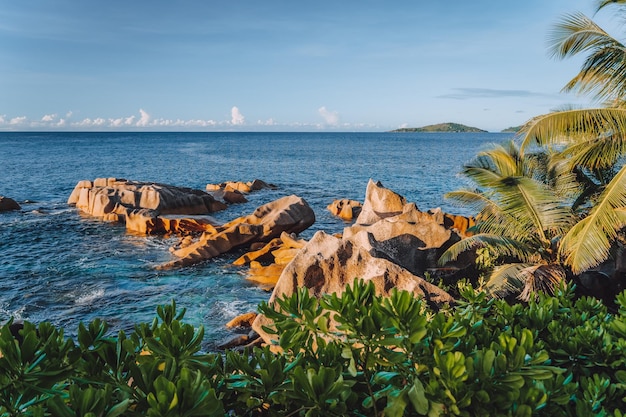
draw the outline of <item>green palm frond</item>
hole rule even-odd
[[[487,281],[484,286],[484,288],[488,293],[498,297],[504,297],[512,293],[516,293],[520,292],[524,285],[525,279],[523,272],[526,268],[534,266],[532,263],[510,263],[497,266],[497,267],[492,270]]]
[[[499,211],[499,210],[494,201],[490,199],[489,195],[478,190],[466,189],[462,189],[447,193],[443,196],[447,199],[452,200],[453,204],[473,210],[476,213],[478,213],[477,218],[484,218],[492,216]]]
[[[533,145],[545,146],[550,145],[565,145],[597,138],[602,135],[611,135],[617,132],[626,132],[626,108],[595,108],[593,109],[578,109],[551,113],[535,117],[525,124],[518,134],[522,139],[521,150],[526,149]]]
[[[448,262],[456,260],[461,253],[483,247],[489,247],[495,256],[512,257],[524,261],[532,259],[536,257],[534,251],[523,243],[515,240],[498,235],[492,234],[481,233],[463,239],[457,242],[447,249],[441,256],[438,261],[439,265],[444,265]]]
[[[482,187],[490,187],[493,182],[512,176],[523,176],[535,166],[534,161],[524,157],[517,145],[513,141],[509,141],[502,144],[492,144],[490,148],[479,152],[475,158],[464,166],[462,173]]]
[[[541,264],[527,267],[520,271],[520,275],[523,279],[524,284],[522,292],[519,294],[518,299],[527,302],[533,297],[536,297],[539,292],[554,294],[555,289],[559,287],[566,279],[566,274],[564,269],[558,264],[549,264],[545,265]]]
[[[496,267],[491,273],[488,280],[485,285],[486,290],[493,295],[501,297],[514,293],[519,293],[517,298],[523,301],[528,301],[539,292],[552,293],[566,278],[566,274],[563,268],[557,264],[510,263]]]
[[[516,219],[526,227],[533,230],[541,240],[546,243],[550,240],[550,234],[559,234],[571,227],[573,220],[572,212],[562,204],[562,200],[548,187],[530,178],[520,177],[511,177],[503,181],[496,189],[499,195],[500,206],[503,212]]]
[[[477,164],[475,165],[466,165],[463,169],[462,173],[467,177],[473,180],[479,187],[488,188],[492,186],[492,184],[502,179],[502,175],[498,172],[494,171],[491,167],[484,166],[480,166]]]
[[[564,157],[561,153],[549,154],[549,163],[546,177],[543,182],[549,186],[553,191],[555,195],[563,199],[564,202],[573,201],[583,192],[584,187],[580,180],[576,171],[571,169],[569,159]]]
[[[626,71],[626,50],[621,42],[612,37],[588,17],[581,13],[567,14],[555,28],[550,36],[551,52],[555,57],[564,58],[585,52],[589,54],[583,64],[580,73],[565,86],[564,91],[576,90],[585,94],[592,94],[601,101],[613,101],[623,98],[626,94],[626,79],[623,75]]]
[[[576,224],[562,239],[560,245],[560,255],[564,263],[570,266],[573,272],[577,274],[596,266],[607,259],[611,245],[615,239],[619,230],[625,225],[623,212],[626,206],[626,166],[624,166],[607,186],[590,212],[588,216]]]
[[[562,151],[563,156],[568,159],[570,169],[576,166],[581,166],[593,170],[605,168],[614,166],[620,157],[626,154],[626,137],[620,132],[615,134],[598,136],[589,140],[585,140],[568,146]]]

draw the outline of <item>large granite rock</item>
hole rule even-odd
[[[204,225],[212,226],[214,222],[208,217],[186,220],[170,216],[175,215],[204,215],[226,208],[225,204],[217,201],[209,194],[200,190],[163,184],[134,181],[114,178],[99,178],[92,182],[87,180],[78,182],[68,200],[68,204],[74,205],[84,213],[110,221],[116,221],[125,222],[128,230],[133,232],[150,234],[171,233],[169,232],[186,234],[204,231]],[[190,225],[190,230],[184,230],[184,225]]]
[[[366,189],[366,195],[361,212],[356,220],[356,224],[372,224],[384,218],[393,216],[402,213],[406,200],[404,197],[382,186],[381,182],[375,182],[370,179]]]
[[[305,200],[296,195],[284,197],[259,207],[250,215],[238,218],[217,228],[215,233],[205,232],[197,241],[173,251],[173,254],[179,258],[159,267],[163,269],[186,266],[212,258],[236,248],[256,242],[268,242],[284,233],[298,233],[306,229],[315,222],[315,214]]]
[[[386,296],[393,288],[409,291],[433,304],[453,302],[453,298],[449,294],[400,266],[386,259],[374,256],[368,248],[354,239],[338,238],[319,231],[284,269],[269,300],[270,304],[280,297],[292,294],[302,287],[307,287],[316,297],[328,293],[341,294],[356,278],[374,282],[377,293]],[[263,327],[271,327],[272,322],[263,315],[259,315],[253,323],[252,327],[268,344],[275,340],[275,336],[266,332]]]
[[[412,292],[434,306],[454,301],[451,295],[422,278],[438,269],[437,260],[446,249],[462,238],[458,228],[465,232],[471,220],[462,221],[461,216],[450,216],[438,209],[427,212],[420,211],[414,203],[407,203],[405,198],[375,182],[369,181],[362,210],[354,225],[345,228],[341,237],[334,237],[320,231],[301,249],[284,269],[277,282],[270,298],[270,304],[279,297],[292,294],[302,287],[308,288],[313,295],[318,296],[327,293],[341,294],[356,278],[374,282],[378,294],[385,296],[394,288]],[[266,317],[260,314],[253,324],[253,329],[261,335],[267,344],[275,338],[263,330],[263,326],[272,326]],[[457,266],[448,269],[458,270]]]
[[[14,200],[10,198],[6,197],[0,196],[0,212],[18,210],[22,209],[21,208],[21,206]]]

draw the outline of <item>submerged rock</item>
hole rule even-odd
[[[14,200],[10,198],[6,197],[0,196],[0,212],[17,210],[21,210],[21,206]]]

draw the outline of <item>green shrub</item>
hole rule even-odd
[[[202,352],[203,327],[197,328],[183,322],[185,310],[177,310],[175,303],[157,308],[157,318],[151,323],[138,324],[132,334],[111,335],[107,324],[99,320],[79,326],[76,341],[64,337],[63,332],[47,323],[25,323],[18,341],[10,331],[11,321],[0,329],[0,416],[325,416],[607,416],[622,417],[626,406],[626,292],[618,296],[619,313],[611,314],[601,302],[590,298],[575,298],[572,287],[563,287],[553,296],[541,295],[527,304],[509,304],[486,296],[467,285],[459,285],[460,302],[436,312],[407,292],[394,292],[387,299],[376,296],[373,284],[356,281],[342,296],[326,295],[318,300],[304,289],[290,297],[278,299],[274,307],[264,303],[259,310],[273,320],[272,331],[280,335],[277,354],[269,347],[219,354]]]

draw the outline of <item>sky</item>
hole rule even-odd
[[[594,0],[450,0],[443,2],[416,0],[390,1],[356,0],[301,2],[290,1],[136,0],[130,1],[24,0],[0,2],[0,131],[383,131],[452,121],[495,132],[525,123],[529,118],[568,106],[592,106],[589,98],[560,92],[563,86],[578,72],[583,57],[556,60],[548,55],[549,30],[567,13],[584,12],[619,38],[624,25],[607,8],[594,16]]]

